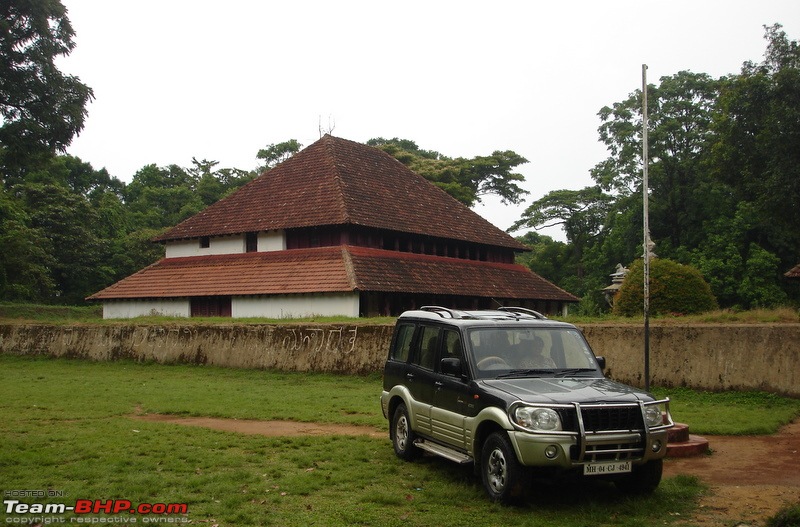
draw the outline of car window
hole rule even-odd
[[[398,361],[407,362],[410,355],[411,348],[415,326],[411,324],[400,324],[396,330],[396,335],[391,352],[391,358]]]
[[[463,347],[460,335],[458,331],[448,329],[444,329],[443,336],[444,345],[442,358],[452,358],[461,360],[463,365]]]
[[[420,336],[417,343],[416,350],[412,362],[424,368],[433,370],[435,361],[439,338],[440,328],[433,326],[422,326]]]

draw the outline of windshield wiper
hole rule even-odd
[[[554,371],[551,369],[515,369],[506,373],[496,376],[496,378],[504,378],[517,377],[536,374],[545,374],[543,373],[552,374]]]
[[[555,376],[560,377],[565,377],[573,375],[577,375],[583,373],[596,373],[596,370],[593,368],[567,368],[561,369],[553,372]]]

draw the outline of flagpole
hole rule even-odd
[[[647,392],[650,388],[650,372],[649,311],[650,279],[650,244],[648,190],[648,124],[646,64],[642,64],[642,71],[642,138],[643,180],[642,184],[643,190],[643,230],[644,262],[643,266],[644,276],[643,290],[644,304],[644,385]]]

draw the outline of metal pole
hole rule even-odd
[[[643,108],[642,129],[643,189],[643,234],[644,256],[643,264],[644,278],[643,288],[644,304],[644,364],[645,390],[650,391],[650,363],[649,320],[649,300],[650,248],[649,214],[648,195],[648,124],[646,64],[642,64],[642,94]]]

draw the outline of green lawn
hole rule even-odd
[[[418,526],[471,525],[477,526],[528,525],[534,526],[645,525],[678,524],[692,512],[704,487],[692,477],[666,478],[653,496],[634,498],[619,495],[613,486],[598,483],[580,485],[573,482],[542,483],[525,506],[505,507],[487,502],[478,479],[467,469],[433,457],[409,464],[395,458],[389,439],[345,436],[272,438],[130,419],[135,412],[166,413],[246,419],[279,419],[367,425],[384,431],[387,425],[379,411],[380,376],[356,377],[226,369],[198,366],[141,364],[129,362],[99,363],[72,360],[38,359],[0,355],[0,431],[0,478],[2,490],[45,489],[65,492],[61,501],[125,499],[137,503],[187,503],[191,523],[226,525],[325,526],[333,525]],[[682,390],[672,394],[674,414],[698,432],[718,420],[735,427],[731,417],[716,408],[730,406],[732,400]],[[782,413],[776,422],[788,420],[800,411],[799,402],[755,393],[733,401],[748,422],[766,414]]]

